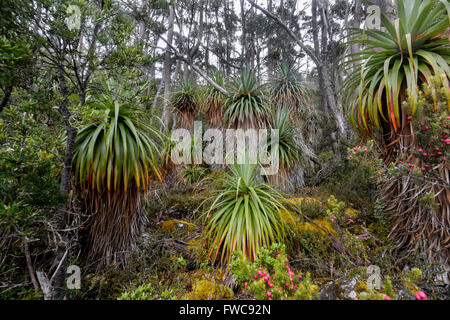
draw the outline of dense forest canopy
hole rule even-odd
[[[449,299],[450,278],[450,177],[449,172],[450,88],[450,2],[446,0],[102,0],[2,0],[0,14],[0,299],[108,299],[131,300],[180,299],[323,299]],[[236,138],[238,151],[228,152],[229,138]],[[244,163],[234,163],[241,155]]]

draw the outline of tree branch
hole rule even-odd
[[[159,35],[158,36],[159,38],[163,40],[172,51],[177,57],[178,58],[187,64],[217,90],[226,95],[230,95],[229,94],[226,89],[225,89],[212,80],[208,75],[194,64],[193,65],[192,61],[183,55],[172,45],[163,37]]]
[[[253,1],[251,0],[247,0],[251,5],[255,7],[261,11],[267,16],[272,19],[279,25],[284,29],[286,30],[290,37],[294,39],[297,43],[306,53],[314,62],[316,65],[320,65],[320,61],[318,57],[313,53],[310,48],[308,48],[298,36],[279,18],[272,13],[266,9],[257,4]]]

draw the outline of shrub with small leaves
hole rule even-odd
[[[302,275],[291,270],[285,251],[285,246],[280,244],[274,244],[268,248],[260,248],[255,262],[249,262],[245,256],[239,251],[234,252],[232,261],[230,265],[231,273],[240,285],[258,300],[311,300],[318,297],[318,291],[319,287],[312,282],[310,274]]]

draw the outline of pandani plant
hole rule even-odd
[[[275,144],[269,139],[267,148],[271,154],[275,153],[279,160],[279,167],[277,175],[271,175],[267,176],[269,183],[274,186],[278,186],[282,191],[288,191],[293,189],[293,185],[289,179],[291,171],[295,165],[300,163],[300,160],[305,160],[303,154],[295,140],[296,133],[296,129],[291,120],[290,119],[290,114],[294,111],[287,107],[284,108],[279,108],[272,112],[271,128],[277,130],[278,130],[278,144]]]
[[[301,79],[300,73],[297,66],[293,63],[288,61],[282,61],[279,66],[278,71],[274,79],[269,82],[270,90],[270,100],[272,105],[275,110],[283,109],[293,111],[289,113],[289,121],[287,118],[284,122],[291,122],[292,139],[299,147],[304,154],[311,158],[315,158],[314,152],[307,141],[311,141],[316,133],[316,129],[313,121],[314,115],[313,101],[309,89]],[[295,185],[299,187],[304,186],[304,179],[303,175],[309,164],[306,160],[301,165],[297,162],[295,170],[291,170],[293,174],[290,180],[295,182],[290,184],[292,188]],[[282,177],[278,174],[275,178],[281,178],[281,186],[286,189],[287,176]],[[286,175],[287,171],[283,169],[280,174]],[[283,110],[277,117],[281,120],[280,116]]]
[[[203,94],[202,103],[200,108],[202,112],[206,113],[208,121],[209,127],[214,128],[223,128],[224,107],[227,98],[226,95],[221,92],[214,87],[209,84]],[[213,78],[214,82],[220,86],[224,88],[225,84],[224,78],[222,74],[216,71]]]
[[[207,219],[206,232],[210,247],[209,253],[213,260],[223,265],[229,262],[234,251],[238,249],[251,259],[255,259],[258,250],[275,242],[282,242],[286,237],[286,226],[279,214],[284,208],[282,201],[282,195],[276,190],[266,183],[256,181],[258,165],[250,164],[237,164],[232,167],[231,172],[226,173],[223,183],[223,187],[211,198],[212,204],[204,215]]]
[[[244,68],[239,75],[233,78],[230,91],[231,96],[227,101],[224,116],[226,122],[230,127],[245,129],[251,128],[255,129],[264,127],[270,111],[263,88],[253,70],[249,68]]]
[[[356,131],[362,137],[377,137],[383,149],[383,158],[388,162],[394,159],[400,149],[399,143],[409,144],[412,138],[408,116],[415,116],[415,106],[409,114],[402,104],[407,98],[408,92],[412,97],[415,104],[418,91],[424,84],[432,84],[432,76],[444,74],[446,85],[450,74],[450,50],[449,33],[450,5],[448,1],[425,0],[399,1],[395,0],[396,17],[392,23],[382,11],[381,16],[381,27],[385,30],[357,30],[352,33],[352,43],[360,44],[363,48],[360,52],[348,55],[345,63],[347,70],[351,70],[343,84],[344,103],[350,107],[350,120]]]
[[[142,211],[140,199],[141,191],[145,191],[151,178],[161,178],[159,167],[162,138],[159,130],[141,121],[137,110],[132,110],[128,104],[122,103],[109,95],[105,95],[90,104],[97,112],[101,112],[98,120],[80,130],[76,140],[74,158],[74,170],[76,185],[83,200],[84,211],[89,217],[87,223],[87,239],[83,249],[85,258],[90,261],[95,261],[98,268],[109,264],[124,265],[132,251],[145,221],[145,216]]]
[[[427,116],[422,109],[417,109],[420,90],[424,85],[429,87],[434,113],[450,108],[449,78],[450,74],[450,46],[449,35],[450,5],[447,0],[413,0],[409,1],[395,0],[395,16],[392,22],[382,11],[381,16],[381,30],[354,30],[352,42],[361,45],[362,51],[347,56],[346,67],[349,72],[343,87],[344,104],[349,107],[350,120],[356,131],[362,138],[372,137],[376,139],[383,159],[387,165],[398,165],[400,161],[407,161],[411,167],[417,168],[422,161],[421,154],[410,150],[418,150],[417,129],[412,125],[416,121],[421,121]],[[445,259],[450,258],[448,232],[450,225],[450,219],[448,186],[439,190],[434,186],[435,195],[431,197],[439,209],[434,209],[435,218],[434,222],[429,220],[430,213],[416,200],[424,195],[418,191],[419,183],[409,175],[400,175],[385,186],[382,191],[394,224],[391,235],[400,248],[415,248],[419,239],[430,258],[436,250],[447,250]],[[434,78],[439,77],[446,95],[445,103],[439,103]],[[440,181],[448,181],[448,165],[443,161],[442,170],[438,170]],[[424,182],[427,190],[431,187],[429,182]]]
[[[305,113],[309,112],[311,108],[311,98],[308,89],[300,79],[300,75],[297,67],[291,63],[284,61],[280,63],[276,77],[270,81],[270,98],[273,105],[277,108],[289,108],[296,111],[294,114],[298,114],[302,117],[304,117]]]
[[[196,114],[199,110],[199,96],[198,89],[195,83],[189,76],[185,76],[178,85],[173,92],[170,100],[170,104],[173,109],[177,111],[178,115],[177,127],[182,128],[188,129],[192,129],[194,125],[194,119]]]

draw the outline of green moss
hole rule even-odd
[[[201,277],[201,279],[195,281],[190,292],[187,293],[185,297],[190,300],[228,300],[233,299],[233,293],[231,289],[222,284],[218,283],[216,280],[211,277]]]
[[[161,222],[161,227],[165,230],[169,232],[173,231],[176,227],[182,227],[186,226],[187,227],[189,231],[193,231],[195,229],[195,225],[189,222],[180,220],[167,220],[169,221],[165,221]]]
[[[358,292],[364,292],[368,291],[367,283],[364,281],[359,281],[355,286],[355,290]]]

